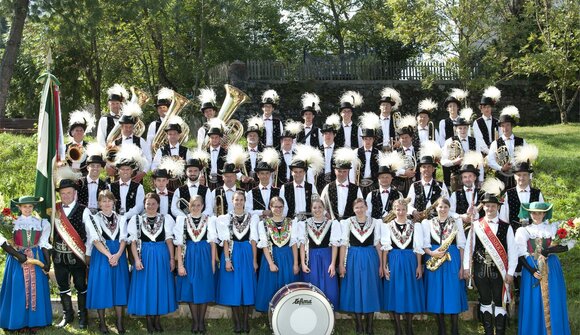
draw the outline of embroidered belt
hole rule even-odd
[[[57,252],[61,253],[68,254],[72,253],[72,251],[65,242],[56,242],[54,246],[54,250]]]

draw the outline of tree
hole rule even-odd
[[[557,1],[541,0],[528,1],[525,7],[527,15],[534,18],[538,31],[529,35],[528,42],[521,49],[522,57],[515,59],[511,62],[514,73],[529,76],[540,76],[548,79],[547,90],[541,93],[540,97],[547,102],[555,102],[559,111],[561,123],[566,124],[568,120],[568,114],[573,107],[580,92],[580,3],[576,0],[563,0]]]
[[[13,6],[14,12],[13,10],[14,17],[11,26],[9,36],[0,66],[0,119],[4,118],[8,95],[10,86],[10,82],[12,78],[23,35],[24,25],[28,14],[29,0],[14,0]]]

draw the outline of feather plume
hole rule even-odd
[[[110,95],[117,95],[121,96],[125,99],[129,99],[129,95],[128,91],[121,85],[116,83],[114,85],[107,90],[107,94]]]
[[[364,112],[359,118],[359,127],[365,129],[379,129],[381,126],[380,119],[378,115],[372,112]]]
[[[157,95],[157,99],[164,99],[173,100],[174,96],[174,91],[171,89],[164,87],[159,90]]]
[[[264,151],[259,154],[259,159],[264,162],[265,162],[270,166],[274,168],[275,168],[279,165],[280,161],[280,153],[275,149],[271,147],[269,147],[262,150]]]
[[[319,113],[321,109],[319,103],[320,105],[320,99],[317,94],[311,93],[304,93],[301,98],[301,101],[303,109],[307,108],[308,107],[314,107],[315,111]]]
[[[493,86],[488,86],[484,91],[483,96],[491,98],[495,103],[499,102],[501,97],[501,92],[497,87]]]
[[[221,119],[217,118],[211,118],[211,119],[207,121],[207,123],[209,127],[209,129],[214,128],[220,128],[223,132],[226,128],[226,124]]]
[[[177,124],[181,125],[185,123],[181,117],[177,115],[172,115],[168,121],[168,124]]]
[[[185,174],[185,161],[180,158],[176,158],[172,156],[166,156],[162,158],[158,168],[167,170],[170,175],[174,178],[182,178]]]
[[[434,160],[437,161],[441,158],[442,152],[442,150],[438,143],[434,141],[429,140],[422,143],[421,142],[420,153],[420,157],[429,156],[433,157]]]
[[[477,168],[480,168],[484,163],[484,159],[481,153],[477,151],[469,151],[464,154],[462,161],[463,166],[464,165],[472,165]]]
[[[143,171],[147,165],[147,161],[143,154],[142,150],[134,144],[130,143],[124,143],[120,148],[115,158],[115,164],[124,163],[134,163],[138,171]]]
[[[95,118],[93,114],[85,110],[78,110],[73,112],[72,112],[69,117],[69,127],[73,125],[74,124],[85,124],[86,128],[85,133],[90,133],[95,126],[96,119]]]
[[[390,87],[384,87],[381,92],[381,97],[390,97],[395,103],[395,104],[392,108],[392,110],[396,110],[401,106],[402,102],[402,100],[399,92],[396,90]]]
[[[249,158],[249,154],[241,145],[237,144],[233,144],[228,147],[228,151],[226,157],[226,162],[229,163],[233,163],[237,168],[241,168]]]
[[[301,132],[304,126],[303,123],[288,119],[285,124],[283,128],[292,134],[295,135]]]
[[[526,145],[516,147],[515,149],[514,158],[515,163],[519,163],[528,162],[531,164],[538,158],[539,151],[537,146],[532,144],[524,144]]]
[[[263,129],[264,127],[264,121],[262,117],[258,116],[251,116],[247,121],[247,126],[248,128],[253,127],[258,127],[259,129]]]
[[[418,107],[420,111],[422,110],[431,112],[437,108],[437,103],[431,99],[429,98],[427,98],[420,101]]]
[[[364,100],[362,95],[358,92],[354,91],[346,91],[340,98],[340,103],[342,103],[346,102],[351,103],[354,108],[355,108],[363,104]]]
[[[469,93],[468,91],[457,88],[453,88],[450,94],[450,96],[455,98],[456,99],[461,101],[467,98],[467,97]]]
[[[202,104],[210,102],[215,105],[216,103],[216,95],[215,91],[211,88],[207,87],[208,88],[204,88],[200,89],[200,93],[198,96],[198,101]]]
[[[302,160],[308,165],[308,169],[312,171],[315,176],[317,174],[324,169],[325,162],[322,153],[316,148],[309,145],[301,144],[297,144],[295,150],[295,154],[292,160],[294,162],[298,160]]]
[[[395,170],[395,171],[403,167],[405,163],[402,156],[399,152],[395,151],[391,151],[393,152],[379,152],[378,161],[379,166],[386,166],[390,167],[390,170]]]
[[[461,109],[461,110],[459,114],[460,117],[468,121],[472,121],[472,119],[474,115],[473,109],[468,107]]]
[[[493,177],[488,177],[490,178],[485,179],[482,185],[481,189],[486,193],[491,194],[497,196],[499,196],[504,189],[505,186],[503,182],[498,179]]]
[[[129,102],[125,104],[124,104],[121,111],[123,115],[126,115],[135,118],[139,118],[142,116],[143,112],[141,108],[138,103],[133,102]]]
[[[61,180],[67,179],[71,180],[75,182],[82,177],[82,173],[78,172],[75,172],[69,165],[66,165],[59,167],[56,172],[56,180],[58,184]]]
[[[416,128],[417,124],[417,122],[416,117],[410,114],[409,114],[402,117],[399,123],[399,128],[409,127]]]
[[[502,109],[500,116],[503,115],[508,115],[515,119],[516,121],[519,120],[520,116],[520,114],[518,108],[512,105],[509,105]]]
[[[87,157],[94,156],[99,156],[104,157],[106,150],[103,146],[96,142],[92,142],[87,145],[86,151]]]
[[[352,163],[352,167],[355,168],[359,165],[360,165],[360,161],[358,157],[358,153],[357,152],[358,148],[352,149],[344,147],[335,150],[333,156],[335,162],[348,162]]]
[[[277,104],[279,101],[279,96],[278,94],[275,90],[271,89],[266,91],[262,94],[261,99],[262,103],[266,102],[269,98]]]
[[[331,125],[334,129],[336,129],[340,128],[340,124],[341,122],[340,117],[337,113],[329,115],[326,119],[325,124]]]
[[[210,155],[207,151],[199,149],[196,149],[191,151],[191,158],[194,159],[195,159],[201,162],[203,166],[206,166],[210,159]]]

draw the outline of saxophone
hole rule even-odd
[[[417,222],[419,223],[428,218],[432,210],[436,208],[440,201],[441,197],[440,197],[435,201],[427,208],[419,213],[419,219]]]
[[[440,258],[435,258],[433,257],[426,261],[426,265],[427,269],[431,271],[435,271],[446,261],[451,261],[451,255],[447,251],[449,247],[452,243],[458,232],[455,228],[450,234],[443,242],[440,246],[438,250],[443,252],[446,254]]]

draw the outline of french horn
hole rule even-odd
[[[463,148],[460,141],[456,140],[453,140],[448,146],[449,157],[448,155],[449,160],[454,160],[458,158],[463,157],[464,151],[463,153]]]
[[[511,158],[508,147],[504,145],[499,147],[498,146],[496,153],[496,161],[499,166],[502,167],[506,164],[507,164],[511,162]],[[511,169],[506,172],[505,172],[501,170],[498,172],[504,176],[509,177],[513,176],[513,173]]]

